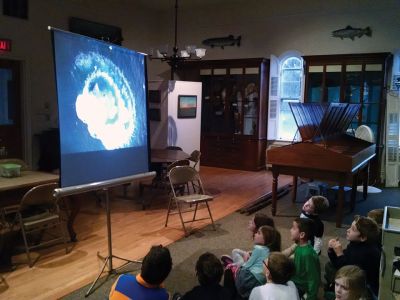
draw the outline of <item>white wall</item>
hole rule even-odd
[[[185,152],[189,154],[194,150],[200,150],[201,118],[201,108],[202,86],[202,82],[176,81],[149,81],[149,90],[160,90],[161,100],[161,104],[149,103],[149,108],[159,108],[161,111],[161,121],[150,121],[150,140],[152,148],[159,148],[163,149],[167,146],[180,146]],[[197,96],[197,107],[196,118],[178,118],[177,114],[178,110],[178,95],[193,95]]]
[[[168,90],[168,146],[180,146],[185,152],[189,154],[194,150],[200,150],[201,116],[202,82],[177,81],[169,81]],[[196,118],[178,118],[178,95],[193,95],[197,96],[197,109]]]
[[[207,53],[204,59],[217,59],[263,57],[268,57],[272,54],[279,56],[287,50],[296,50],[306,55],[339,54],[382,52],[390,52],[400,47],[400,1],[396,0],[327,0],[323,1],[317,0],[282,0],[278,1],[270,0],[238,0],[223,4],[219,3],[200,6],[194,8],[182,2],[179,14],[178,46],[182,47],[187,44],[201,45],[201,41],[207,38],[225,36],[231,34],[235,36],[242,35],[241,47],[207,48]],[[368,26],[372,29],[372,37],[363,36],[354,40],[331,37],[332,31],[346,27],[348,25],[358,28],[364,28]],[[159,44],[171,43],[173,39],[173,31],[168,31],[159,36]],[[165,69],[158,69],[154,66],[151,72],[153,78],[165,75]],[[167,28],[173,28],[173,19],[162,20]]]

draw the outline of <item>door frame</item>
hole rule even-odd
[[[18,71],[18,75],[19,87],[17,92],[19,99],[19,116],[21,140],[21,157],[28,165],[32,166],[32,155],[33,155],[31,130],[30,121],[31,120],[30,107],[29,103],[26,101],[29,90],[27,84],[26,75],[26,67],[27,65],[25,60],[21,58],[16,57],[12,57],[5,55],[0,56],[0,61],[10,62],[17,64]]]

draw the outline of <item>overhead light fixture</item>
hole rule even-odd
[[[173,80],[175,71],[179,68],[180,64],[186,61],[200,60],[204,57],[206,53],[206,49],[202,48],[198,48],[194,45],[187,45],[184,50],[179,50],[177,45],[178,37],[177,28],[178,30],[178,0],[175,0],[175,22],[174,26],[175,32],[175,36],[174,45],[172,49],[172,54],[168,54],[168,47],[165,47],[165,49],[151,49],[149,55],[150,60],[156,59],[167,62],[171,67],[171,80]]]

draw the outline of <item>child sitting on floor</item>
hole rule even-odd
[[[326,292],[324,298],[327,300],[364,300],[371,299],[371,295],[367,288],[366,283],[366,279],[365,272],[357,266],[353,265],[349,265],[341,268],[336,272],[335,279],[335,283],[334,292]]]
[[[248,229],[251,233],[252,239],[254,236],[254,235],[258,230],[261,226],[267,225],[272,227],[275,228],[274,220],[272,218],[267,215],[263,213],[256,213],[253,218],[249,221],[248,225]]]
[[[248,225],[248,229],[251,234],[251,238],[254,239],[254,236],[258,231],[261,226],[267,225],[275,228],[275,225],[273,219],[263,213],[256,213],[254,217],[249,221]],[[234,262],[232,257],[237,256],[244,256],[249,257],[251,253],[247,251],[239,249],[232,249],[232,256],[226,255],[222,255],[221,260],[225,266]],[[277,231],[276,239],[274,245],[271,245],[271,251],[279,251],[281,244],[281,237],[279,232]]]
[[[213,300],[228,300],[233,298],[230,292],[227,288],[221,286],[220,283],[223,273],[223,267],[219,259],[212,253],[206,252],[199,257],[195,267],[197,279],[198,279],[199,285],[195,287],[182,296],[178,294],[174,294],[173,300],[200,300],[204,299]]]
[[[329,203],[326,197],[322,196],[312,196],[309,200],[304,203],[300,217],[303,218],[308,218],[314,220],[314,238],[311,242],[317,254],[320,255],[321,250],[323,243],[322,239],[324,231],[324,225],[319,216],[319,214],[325,210],[329,207]]]
[[[261,286],[255,287],[250,294],[249,300],[298,300],[299,297],[297,289],[294,283],[290,279],[295,271],[295,267],[293,261],[291,260],[283,254],[278,252],[272,252],[264,262],[264,269],[267,280],[266,284]]]
[[[110,300],[125,299],[148,300],[146,299],[169,300],[169,295],[162,284],[169,274],[172,268],[172,260],[169,249],[160,245],[158,246],[152,246],[150,250],[146,255],[143,260],[140,274],[136,275],[126,274],[119,276],[115,283],[113,285],[110,292],[109,297]]]
[[[356,216],[351,226],[346,233],[346,238],[349,242],[347,248],[343,249],[339,239],[331,239],[328,244],[329,247],[328,252],[330,263],[328,262],[325,267],[325,274],[328,284],[331,283],[336,270],[346,265],[356,265],[366,272],[367,283],[375,295],[378,295],[379,281],[379,271],[381,252],[378,241],[379,231],[377,223],[371,218],[360,216]]]
[[[264,284],[266,281],[265,275],[263,269],[263,262],[268,256],[271,249],[275,247],[278,234],[277,230],[270,226],[261,226],[254,236],[254,246],[251,254],[234,255],[232,264],[227,265],[227,269],[231,271],[234,279],[236,290],[241,297],[247,298],[254,287]]]
[[[290,232],[292,241],[296,243],[295,247],[291,247],[282,252],[288,257],[294,253],[295,274],[291,279],[295,284],[301,296],[306,293],[308,300],[313,300],[317,299],[320,282],[320,265],[318,256],[308,241],[313,239],[313,221],[307,218],[296,218],[293,222]]]

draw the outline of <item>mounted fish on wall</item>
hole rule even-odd
[[[233,35],[228,35],[230,36],[223,37],[211,38],[203,40],[202,43],[204,45],[212,47],[210,48],[217,47],[221,47],[221,49],[224,49],[225,46],[233,46],[238,45],[236,46],[240,47],[241,40],[241,36],[239,36],[236,38],[235,39]]]
[[[361,28],[353,28],[352,26],[348,25],[347,27],[337,30],[333,31],[332,34],[333,37],[338,37],[342,39],[345,38],[350,38],[352,41],[356,37],[360,38],[364,35],[371,37],[372,33],[372,31],[370,27],[367,27],[363,29]]]

